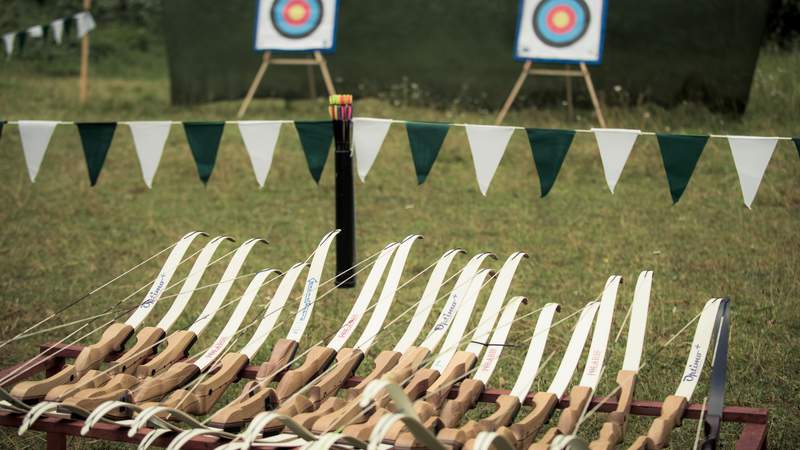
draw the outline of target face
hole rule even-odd
[[[335,43],[336,8],[337,4],[336,0],[260,0],[258,4],[255,44],[256,50],[333,50]]]
[[[604,0],[521,0],[515,49],[515,55],[517,59],[553,62],[579,62],[598,63],[601,56],[606,5]]]
[[[296,39],[307,36],[313,32],[320,24],[323,14],[323,7],[320,0],[278,0],[273,3],[271,14],[271,19],[276,30],[282,35],[289,38]]]

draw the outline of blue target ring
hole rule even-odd
[[[543,0],[536,8],[533,15],[533,26],[536,36],[545,44],[555,47],[566,47],[576,42],[587,32],[590,21],[590,11],[584,0]]]
[[[311,34],[318,28],[323,16],[323,6],[320,0],[278,0],[273,3],[270,16],[275,29],[279,33],[283,36],[293,39],[297,39],[305,37]]]

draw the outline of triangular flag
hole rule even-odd
[[[44,30],[42,26],[40,25],[37,25],[30,27],[26,30],[29,37],[34,38],[42,38],[44,35]]]
[[[390,119],[360,118],[353,118],[353,141],[354,151],[356,158],[358,175],[363,183],[378,154],[392,122]]]
[[[466,125],[466,132],[472,155],[478,183],[481,193],[485,196],[495,173],[503,156],[509,141],[514,131],[514,127],[500,126],[474,125]]]
[[[263,188],[272,163],[275,147],[280,133],[282,121],[243,121],[239,123],[239,129],[243,139],[245,147],[249,155],[254,172],[259,186]]]
[[[792,138],[792,139],[796,147],[798,152],[798,156],[800,156],[800,137],[799,137]]]
[[[56,43],[60,45],[61,44],[64,30],[64,18],[56,19],[50,23],[50,27],[53,32],[53,38]]]
[[[534,161],[539,177],[542,198],[546,196],[552,188],[575,135],[575,131],[571,130],[553,129],[542,129],[528,128],[526,130]]]
[[[74,17],[68,17],[70,16],[63,18],[64,24],[63,34],[68,37],[76,20]]]
[[[18,44],[19,53],[22,54],[24,50],[27,39],[27,32],[25,31],[20,31],[16,33],[16,40]]]
[[[424,183],[430,172],[434,163],[437,158],[443,142],[449,130],[449,124],[444,123],[424,122],[406,122],[406,128],[412,156],[416,171],[418,184]]]
[[[5,120],[0,120],[0,140],[2,137],[3,128],[6,122]]]
[[[84,35],[92,30],[96,27],[96,24],[91,13],[87,11],[83,11],[76,14],[74,16],[76,23],[76,33],[78,38],[82,38]]]
[[[18,124],[19,133],[27,168],[31,182],[34,182],[38,172],[54,130],[59,122],[55,121],[28,121],[20,120]]]
[[[172,126],[172,122],[168,121],[153,121],[149,122],[142,121],[138,122],[129,122],[128,125],[132,133],[134,144],[142,172],[144,180],[148,188],[152,188],[152,181],[159,165],[163,153],[164,147]]]
[[[114,122],[99,122],[95,123],[77,123],[88,170],[91,185],[95,186],[105,161],[117,124]]]
[[[635,142],[641,131],[637,130],[619,129],[593,129],[593,130],[599,149],[606,179],[608,187],[613,194],[616,185]]]
[[[184,122],[183,124],[190,148],[197,167],[198,174],[203,183],[207,184],[213,171],[215,164],[219,146],[225,123],[222,120],[217,122]]]
[[[708,136],[690,135],[656,134],[672,198],[674,204],[678,202],[688,184],[698,161],[708,140]]]
[[[333,139],[333,128],[330,121],[296,121],[295,124],[311,175],[318,184],[328,156],[330,146]]]
[[[13,52],[16,33],[12,32],[3,34],[4,47],[7,58],[10,58]]]
[[[755,197],[759,186],[777,143],[777,138],[754,137],[742,136],[729,136],[728,139],[731,150],[738,175],[745,205],[750,208]]]

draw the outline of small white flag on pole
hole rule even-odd
[[[76,29],[77,37],[81,38],[87,33],[96,28],[96,24],[91,13],[87,11],[83,11],[75,14],[74,16],[76,23]]]
[[[50,28],[53,33],[53,39],[56,43],[60,45],[62,41],[64,25],[64,18],[54,19],[50,24]]]
[[[478,183],[481,193],[485,196],[495,173],[503,156],[510,139],[514,131],[514,127],[500,126],[476,125],[466,125],[466,131],[472,155]]]
[[[764,174],[779,139],[771,137],[727,136],[738,175],[745,205],[750,209]]]
[[[280,133],[282,121],[239,121],[239,129],[246,149],[250,158],[253,169],[259,186],[263,188],[272,163],[275,147]]]
[[[36,26],[29,27],[26,31],[29,37],[34,38],[42,38],[44,35],[44,30],[42,26],[40,25],[34,25]]]
[[[16,33],[11,32],[3,34],[3,37],[5,52],[8,58],[10,58],[13,52],[15,40]]]
[[[128,125],[131,131],[133,137],[135,149],[139,160],[144,180],[148,188],[152,188],[152,182],[159,165],[163,153],[164,147],[172,126],[172,122],[168,121],[140,121],[138,122],[129,122]]]
[[[363,183],[378,154],[393,120],[389,119],[363,118],[353,118],[353,146],[356,159],[358,176]]]
[[[617,183],[619,179],[637,138],[641,134],[641,130],[623,129],[598,129],[592,128],[592,132],[594,133],[598,146],[608,187],[613,194]]]
[[[34,182],[45,154],[55,128],[60,123],[57,121],[18,121],[18,127],[23,151],[31,182]]]

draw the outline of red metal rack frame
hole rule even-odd
[[[765,408],[754,408],[731,406],[723,408],[723,422],[742,423],[742,430],[735,444],[735,450],[762,450],[767,448],[768,412]],[[80,352],[83,346],[42,344],[39,352],[47,352],[42,357],[8,381],[7,386],[43,371],[48,375],[54,374],[63,367],[67,359],[75,358]],[[78,436],[85,421],[52,417],[42,417],[30,429],[46,432],[47,450],[67,450],[67,436]],[[107,423],[98,423],[83,437],[127,443],[138,443],[149,433],[150,429],[142,429],[133,437],[127,437],[127,428]],[[630,414],[641,416],[659,416],[662,403],[654,401],[633,401]],[[201,450],[212,449],[225,442],[215,437],[202,436],[194,439],[183,448],[190,450]],[[23,418],[21,414],[0,410],[0,425],[15,428],[20,426]],[[501,395],[508,394],[508,391],[489,389],[484,392],[478,400],[482,403],[493,403]],[[700,418],[702,405],[690,403],[683,418],[696,420]],[[241,373],[241,378],[254,379],[257,373],[259,366],[247,366]],[[617,402],[614,398],[606,401],[598,408],[599,412],[611,412],[616,408]],[[155,445],[165,447],[173,439],[174,435],[165,435],[156,440]],[[23,364],[0,370],[0,378],[4,377]],[[352,377],[345,382],[347,387],[354,386],[360,381],[360,377]],[[563,397],[557,407],[563,409],[569,405],[569,397]],[[589,405],[591,409],[604,399],[596,396]],[[457,386],[451,390],[450,395],[455,396],[457,392]],[[532,395],[525,402],[530,403]],[[111,355],[110,360],[118,355]]]

